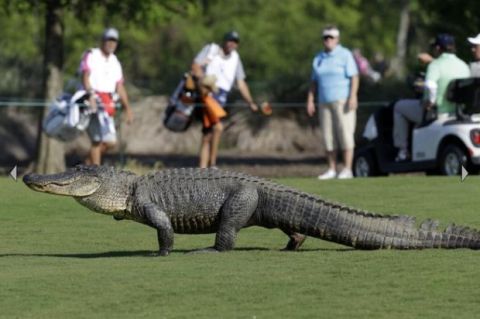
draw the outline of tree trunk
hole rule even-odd
[[[398,79],[404,78],[405,74],[406,65],[405,64],[406,58],[408,37],[408,33],[410,26],[410,0],[403,0],[401,6],[400,17],[400,21],[397,36],[396,44],[397,50],[396,55],[391,64],[391,70]]]
[[[63,38],[64,34],[63,15],[63,10],[61,0],[49,0],[45,2],[46,7],[44,65],[44,84],[45,100],[48,102],[56,98],[63,90]],[[65,153],[63,143],[51,138],[47,137],[41,128],[42,121],[48,110],[45,106],[42,112],[39,127],[39,138],[36,171],[43,174],[60,172],[65,170]]]

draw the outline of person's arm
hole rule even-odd
[[[350,52],[347,57],[345,68],[345,75],[350,78],[350,82],[349,95],[347,101],[348,110],[352,111],[356,110],[358,106],[358,99],[359,77],[359,71],[353,55]]]
[[[209,44],[205,46],[201,49],[201,50],[195,57],[191,65],[191,71],[192,75],[200,79],[204,76],[204,70],[205,66],[209,63],[212,57],[218,49],[218,46],[217,46],[213,44]]]
[[[198,78],[202,78],[204,76],[203,67],[198,63],[197,63],[194,61],[191,66],[191,71],[192,75]]]
[[[314,99],[316,88],[316,81],[312,80],[308,91],[307,100],[307,112],[310,117],[312,117],[315,113],[316,109],[315,108],[315,103]]]
[[[89,80],[90,72],[89,70],[83,70],[82,73],[82,85],[85,90],[85,91],[89,93],[89,100],[90,108],[95,111],[97,110],[97,106],[95,92],[92,87]]]
[[[435,104],[437,97],[438,80],[440,79],[440,73],[436,63],[430,63],[427,68],[426,76],[425,77],[424,94],[422,102],[422,106],[427,110],[430,110]]]
[[[258,107],[256,103],[253,100],[252,96],[251,96],[249,88],[245,80],[241,79],[237,79],[237,85],[240,92],[243,98],[247,103],[252,111],[254,112],[258,111]]]
[[[91,52],[90,50],[87,50],[83,55],[81,60],[80,67],[82,85],[84,89],[89,95],[89,100],[90,108],[95,112],[97,111],[97,107],[95,90],[93,88],[90,82],[91,68],[89,64],[89,60]]]
[[[422,105],[425,110],[430,110],[435,104],[435,103],[437,96],[437,90],[438,86],[436,82],[432,81],[426,81],[424,86],[425,94],[423,101],[422,100]]]
[[[358,74],[353,76],[352,77],[351,79],[349,97],[347,103],[349,110],[356,110],[358,106],[358,94],[359,82],[359,78]]]
[[[417,55],[417,59],[422,63],[426,65],[427,65],[432,62],[434,58],[428,53],[424,52],[422,52]]]
[[[89,80],[90,72],[91,71],[86,70],[82,72],[82,85],[85,90],[86,91],[90,93],[91,92],[93,92],[93,89],[91,85]]]
[[[128,124],[132,123],[133,119],[133,115],[129,102],[128,95],[124,86],[123,82],[119,82],[118,81],[116,90],[119,95],[121,103],[126,115],[126,120]]]

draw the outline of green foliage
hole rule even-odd
[[[480,296],[477,279],[480,275],[478,251],[464,250],[378,251],[358,251],[312,238],[308,239],[300,252],[290,253],[278,251],[287,243],[287,237],[279,231],[256,228],[240,230],[236,250],[229,253],[186,255],[185,251],[212,245],[214,235],[177,235],[173,254],[165,258],[149,257],[157,247],[155,230],[130,221],[116,222],[110,217],[90,212],[70,198],[36,193],[4,177],[0,182],[1,195],[0,218],[0,283],[0,318],[254,318],[454,318],[474,318],[478,316]],[[480,180],[471,176],[462,184],[458,178],[428,178],[421,176],[398,177],[320,182],[315,179],[279,179],[283,183],[353,206],[387,214],[411,214],[422,220],[428,217],[439,219],[444,223],[454,222],[480,228],[477,197]]]
[[[31,12],[27,3],[21,1],[12,3],[5,1],[10,5],[2,4],[3,0],[0,4],[0,15],[3,17],[0,20],[0,72],[2,75],[0,79],[0,95],[4,96],[8,95],[19,96],[28,95],[28,92],[32,92],[38,91],[41,86],[41,66],[43,62],[42,53],[41,49],[44,43],[43,20],[43,16],[39,15],[35,12]]]
[[[65,31],[65,79],[74,78],[82,53],[87,49],[98,45],[100,34],[106,26],[115,26],[120,30],[121,38],[118,54],[122,62],[128,83],[156,94],[168,94],[176,84],[181,74],[189,69],[193,57],[207,42],[220,42],[223,34],[230,29],[239,30],[242,39],[239,50],[250,82],[254,92],[283,102],[304,100],[309,80],[312,57],[322,49],[321,31],[324,26],[332,23],[338,25],[342,34],[342,43],[347,47],[361,49],[365,56],[372,58],[375,53],[382,53],[388,60],[395,56],[400,9],[405,2],[409,3],[411,15],[411,25],[409,35],[409,66],[416,66],[415,54],[428,49],[428,41],[437,31],[449,31],[457,36],[460,56],[466,60],[470,59],[469,48],[464,39],[478,32],[480,2],[471,0],[454,1],[414,0],[327,0],[323,1],[309,0],[296,1],[246,0],[225,1],[207,0],[122,1],[106,0],[81,1],[75,0],[58,1],[63,6]],[[0,9],[4,15],[0,23],[0,70],[4,76],[0,81],[0,95],[17,95],[27,91],[38,91],[41,87],[45,5],[43,1],[23,0],[14,1],[0,0]],[[383,96],[393,96],[388,83],[371,89],[367,84],[365,96],[374,96],[377,91]],[[397,87],[405,84],[398,82]]]
[[[470,46],[467,41],[467,37],[476,36],[480,31],[479,27],[480,23],[480,16],[477,14],[480,9],[480,2],[473,0],[445,0],[441,1],[429,0],[419,1],[419,9],[423,12],[428,23],[424,26],[431,38],[438,33],[452,33],[456,38],[457,49],[460,57],[468,61],[471,57]]]

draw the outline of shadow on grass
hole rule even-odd
[[[74,253],[70,254],[40,253],[36,254],[34,253],[28,254],[30,253],[20,253],[0,254],[0,258],[3,257],[44,257],[67,258],[82,258],[86,259],[97,258],[125,257],[133,257],[144,256],[146,257],[151,256],[155,253],[152,251],[141,250],[143,251],[114,251],[95,253]]]
[[[141,250],[136,251],[113,251],[94,253],[77,253],[67,254],[29,253],[12,253],[0,254],[0,258],[7,257],[43,257],[66,258],[79,258],[84,259],[107,258],[130,257],[153,257],[157,256],[155,251]],[[298,251],[285,251],[260,247],[239,247],[234,249],[234,251],[276,251],[288,253],[297,253],[317,251],[332,252],[348,252],[356,250],[351,248],[325,248],[305,249],[301,249]],[[173,250],[172,253],[181,253],[188,254],[197,252],[197,249],[188,250],[180,249],[178,250]]]

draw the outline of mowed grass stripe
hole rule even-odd
[[[337,317],[362,318],[475,318],[480,310],[479,274],[480,252],[467,250],[383,251],[358,251],[309,237],[301,252],[287,253],[278,251],[287,243],[287,237],[279,231],[256,228],[242,230],[239,234],[236,251],[222,254],[186,255],[186,251],[211,245],[215,235],[177,235],[174,254],[166,258],[148,257],[157,247],[155,230],[129,221],[116,222],[110,217],[92,213],[69,198],[36,193],[9,179],[0,179],[0,318],[231,318],[328,318]],[[320,182],[313,179],[278,179],[279,182],[352,206],[381,213],[415,215],[419,221],[425,218],[438,218],[445,224],[455,222],[480,228],[479,203],[480,178],[471,176],[462,184],[458,178],[427,178],[420,175],[374,179]]]

